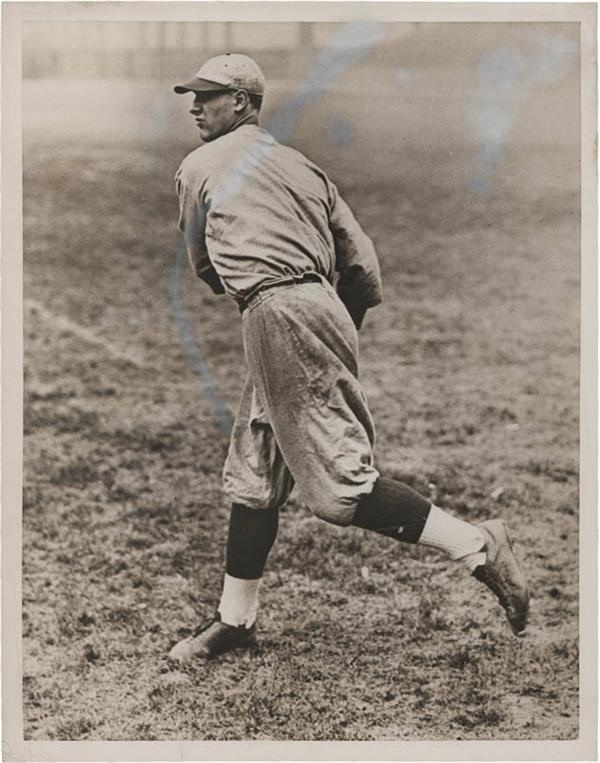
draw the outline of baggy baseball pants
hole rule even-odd
[[[339,525],[350,525],[360,497],[371,492],[379,475],[373,464],[374,427],[365,396],[357,378],[358,339],[354,324],[332,286],[325,281],[281,285],[258,293],[242,315],[243,336],[248,372],[233,428],[229,450],[224,469],[224,488],[229,500],[258,509],[281,507],[296,484],[300,498],[318,517]]]

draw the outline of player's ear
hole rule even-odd
[[[248,93],[244,90],[237,90],[234,94],[234,110],[237,112],[242,112],[246,108],[249,103],[249,98]]]

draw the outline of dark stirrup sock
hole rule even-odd
[[[226,573],[232,577],[245,580],[252,580],[262,577],[267,558],[277,536],[279,509],[256,509],[240,504],[233,504],[231,509],[226,552]]]
[[[408,543],[417,543],[421,535],[431,508],[431,502],[409,487],[400,482],[383,477],[379,477],[375,483],[373,491],[360,499],[352,524]]]

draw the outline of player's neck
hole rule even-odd
[[[229,132],[232,132],[238,128],[243,125],[259,125],[258,115],[256,111],[251,111],[247,113],[239,116],[238,116],[230,128]]]

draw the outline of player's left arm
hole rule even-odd
[[[205,237],[206,218],[207,210],[200,200],[199,193],[194,189],[194,185],[188,182],[181,168],[175,176],[176,189],[179,201],[179,227],[183,234],[186,250],[192,267],[196,275],[208,284],[215,294],[223,294],[225,289],[211,262],[206,248]]]
[[[372,241],[363,231],[349,207],[339,194],[335,185],[330,184],[330,227],[334,240],[336,256],[336,268],[339,272],[337,290],[340,298],[348,310],[357,328],[361,327],[367,309],[380,303],[382,299],[382,287],[379,263]]]

